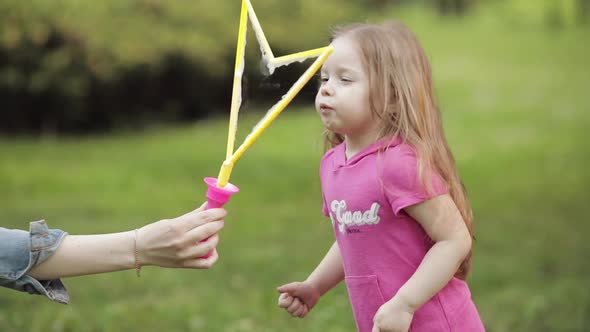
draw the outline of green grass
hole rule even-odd
[[[589,30],[546,31],[538,28],[514,29],[480,17],[449,21],[409,14],[405,20],[415,29],[432,60],[446,130],[476,214],[477,242],[470,284],[474,299],[489,331],[585,331],[590,325],[590,242],[586,239],[590,229],[588,206],[590,177],[590,102],[588,98],[590,47],[586,42]],[[0,290],[0,331],[350,331],[355,328],[345,288],[341,285],[324,297],[306,320],[295,320],[276,308],[276,285],[306,277],[333,241],[329,222],[322,217],[317,165],[322,153],[321,126],[311,110],[293,107],[285,111],[235,167],[231,180],[243,190],[226,207],[230,211],[219,248],[221,259],[211,271],[145,269],[140,280],[130,271],[65,280],[71,294],[71,305],[61,306],[42,298],[5,290]],[[0,140],[0,222],[3,227],[28,228],[28,221],[45,218],[51,227],[64,229],[73,234],[113,232],[136,228],[148,222],[179,215],[199,205],[204,200],[203,176],[216,176],[225,151],[226,118],[179,128],[163,128],[140,134],[121,134],[106,138],[29,140],[29,139]],[[246,115],[241,125],[243,135],[255,123],[254,115]]]

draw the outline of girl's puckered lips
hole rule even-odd
[[[325,103],[320,103],[319,107],[320,111],[320,113],[327,113],[333,110],[333,108],[327,104]]]

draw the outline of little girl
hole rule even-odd
[[[320,171],[323,200],[323,213],[331,218],[336,240],[322,261],[305,281],[289,283],[278,288],[280,306],[296,317],[304,317],[315,305],[320,297],[341,281],[345,280],[358,331],[362,332],[407,331],[417,332],[446,331],[485,331],[465,280],[470,270],[472,239],[472,212],[445,137],[433,90],[431,69],[423,50],[413,33],[400,23],[389,22],[381,25],[357,24],[338,29],[332,38],[333,52],[321,69],[321,84],[316,99],[316,108],[327,130],[326,143],[330,149],[321,160]]]

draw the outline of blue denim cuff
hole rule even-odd
[[[63,283],[59,279],[51,280],[38,280],[25,274],[34,267],[44,262],[53,255],[63,240],[67,233],[58,229],[48,229],[44,220],[30,223],[30,233],[18,230],[12,230],[0,229],[0,252],[0,286],[2,286],[29,293],[43,295],[54,301],[65,304],[69,303],[69,295]]]

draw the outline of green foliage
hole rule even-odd
[[[57,2],[8,0],[0,3],[0,105],[5,111],[0,122],[0,131],[65,132],[80,132],[118,127],[135,127],[154,119],[174,121],[201,118],[220,109],[226,109],[230,96],[240,2],[200,1],[161,1],[157,0],[82,2],[71,0]],[[253,1],[268,38],[278,55],[323,46],[327,43],[327,29],[332,23],[349,20],[357,8],[331,0],[320,4],[313,1],[288,2]],[[250,62],[256,63],[260,55],[252,37],[247,54]],[[249,74],[260,77],[257,66],[248,66]],[[299,73],[286,75],[292,82]]]
[[[583,0],[500,0],[488,7],[494,9],[497,16],[516,28],[531,26],[536,27],[544,27],[556,29],[577,26],[580,22],[580,15],[583,8]]]
[[[227,70],[225,57],[235,54],[235,41],[240,8],[239,1],[193,1],[183,0],[169,1],[151,0],[103,1],[95,3],[85,3],[75,0],[63,0],[59,2],[7,0],[0,5],[4,35],[3,45],[9,46],[26,37],[42,44],[48,37],[48,31],[56,29],[79,41],[97,63],[95,68],[99,77],[109,77],[120,66],[129,66],[138,63],[154,63],[172,50],[181,50],[217,75],[224,75]],[[310,0],[287,3],[269,0],[252,1],[271,44],[281,49],[307,49],[324,45],[326,40],[325,31],[331,24],[352,18],[354,7],[332,0],[319,3]],[[302,32],[293,35],[293,31]]]
[[[37,0],[5,0],[0,3],[0,108],[4,111],[0,116],[0,132],[62,133],[67,132],[81,133],[116,128],[136,128],[155,121],[182,121],[198,119],[227,108],[230,99],[240,1],[136,0],[115,1],[111,0],[87,3],[76,0],[45,1]],[[412,10],[402,9],[402,5],[413,9],[428,20],[434,19],[431,11],[424,11],[424,7],[443,2],[471,4],[472,0],[441,1],[425,0],[415,2],[405,1],[360,0],[344,2],[337,0],[302,0],[298,1],[254,0],[253,4],[269,41],[278,56],[327,44],[330,29],[335,25],[370,19],[399,17]],[[585,0],[519,0],[515,1],[498,0],[470,6],[487,13],[483,18],[514,29],[544,26],[558,29],[574,27]],[[303,67],[292,66],[268,79],[263,78],[258,69],[259,49],[251,30],[247,49],[246,86],[248,93],[262,92],[255,98],[273,100],[285,91],[260,90],[260,85],[287,85],[299,76]],[[302,98],[309,99],[311,87],[307,87]],[[461,17],[452,19],[460,23]]]

